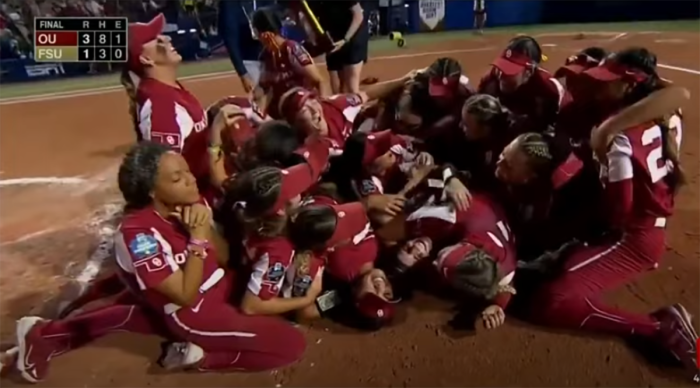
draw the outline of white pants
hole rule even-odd
[[[244,60],[243,63],[249,75],[252,80],[254,85],[258,85],[262,69],[262,65],[260,61],[254,61]]]
[[[485,0],[474,0],[474,6],[473,10],[476,11],[485,11]]]

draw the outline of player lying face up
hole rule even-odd
[[[432,266],[418,266],[420,262],[432,261],[444,283],[451,287],[459,299],[478,303],[489,302],[482,315],[485,327],[490,329],[500,326],[505,318],[504,311],[514,290],[510,284],[516,267],[514,242],[505,219],[505,211],[485,194],[473,194],[470,208],[466,210],[456,210],[447,203],[436,201],[434,194],[425,204],[407,216],[405,226],[408,239],[400,248],[394,269],[399,273],[405,273],[413,268],[432,271]]]
[[[347,138],[351,133],[353,126],[353,121],[361,105],[387,97],[401,88],[416,76],[417,71],[412,71],[400,78],[372,85],[356,94],[343,95],[345,101],[334,98],[325,99],[320,97],[315,93],[311,91],[300,89],[289,90],[285,95],[280,98],[279,109],[284,119],[307,135],[314,133],[332,138],[342,146]],[[347,116],[343,113],[347,110],[356,112]]]
[[[395,311],[394,306],[395,302],[393,286],[384,271],[375,267],[378,246],[363,205],[358,202],[339,205],[331,199],[315,197],[312,203],[301,208],[290,227],[290,235],[298,249],[311,251],[326,258],[326,273],[341,284],[341,289],[348,287],[351,291],[344,295],[342,291],[331,290],[322,296],[308,317],[319,316],[323,312],[336,307],[348,309],[360,326],[371,329],[377,329],[390,323],[394,317]]]

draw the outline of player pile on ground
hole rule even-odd
[[[161,16],[150,23],[130,26],[129,59],[123,80],[132,101],[132,116],[139,141],[123,159],[117,179],[126,204],[115,247],[118,272],[97,282],[56,320],[26,317],[17,322],[17,347],[3,355],[6,366],[16,357],[16,368],[29,383],[45,378],[51,358],[116,330],[158,335],[165,340],[159,364],[168,369],[260,371],[279,368],[302,358],[306,339],[289,321],[305,322],[325,318],[370,331],[395,323],[396,311],[414,288],[441,289],[473,311],[475,320],[491,330],[503,325],[507,315],[545,326],[642,340],[659,346],[679,360],[692,375],[696,374],[696,334],[686,310],[676,303],[643,315],[608,305],[601,299],[605,293],[657,267],[664,253],[666,224],[684,177],[678,153],[682,133],[680,107],[689,98],[687,90],[662,80],[656,72],[656,55],[637,46],[612,53],[593,47],[571,57],[554,75],[539,67],[544,56],[538,43],[528,35],[512,38],[474,90],[458,62],[446,57],[395,80],[374,84],[358,94],[321,95],[309,78],[314,62],[299,44],[285,39],[268,23],[254,26],[265,45],[263,77],[252,96],[227,97],[206,109],[174,77],[181,58],[163,34]],[[86,303],[109,296],[115,301],[98,308],[82,308]]]

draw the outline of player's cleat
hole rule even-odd
[[[696,345],[698,336],[692,324],[690,315],[682,305],[678,304],[661,309],[652,314],[660,322],[659,334],[659,338],[662,345],[690,371],[696,376],[698,372],[697,361],[697,350]]]
[[[192,343],[178,342],[180,343],[164,342],[161,346],[162,352],[158,362],[163,368],[169,371],[186,369],[195,365],[203,359],[204,353],[202,348]]]
[[[31,383],[36,383],[42,381],[47,374],[50,360],[54,353],[51,348],[47,340],[42,337],[41,333],[41,329],[44,325],[45,320],[38,317],[24,317],[17,321],[16,334],[17,338],[18,354],[16,365],[22,377],[27,381]]]

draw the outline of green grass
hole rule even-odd
[[[565,24],[514,26],[501,27],[488,29],[488,33],[535,33],[567,31],[700,31],[700,20],[683,20],[679,21],[664,21],[621,23]],[[51,81],[4,85],[0,90],[0,99],[29,96],[41,94],[67,92],[114,86],[119,85],[119,75],[112,74]],[[180,75],[184,77],[202,74],[231,71],[232,67],[228,59],[224,58],[203,61],[186,63],[181,68]],[[461,30],[438,33],[411,34],[409,42],[411,47],[428,45],[438,40],[461,39],[468,39],[473,37],[470,30]],[[375,55],[379,54],[388,55],[400,49],[386,38],[370,41],[370,52]]]

